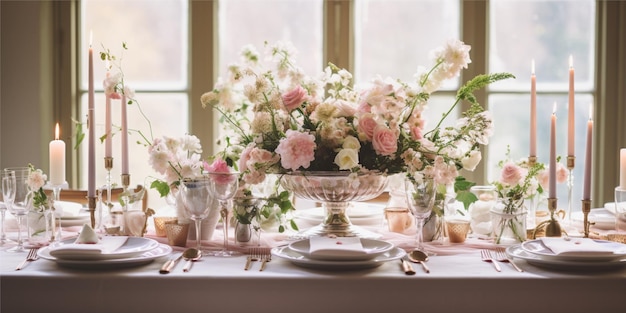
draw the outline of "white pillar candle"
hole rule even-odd
[[[65,144],[63,140],[59,140],[59,125],[57,122],[55,129],[55,140],[52,140],[49,145],[49,180],[52,185],[56,186],[61,185],[65,183]]]

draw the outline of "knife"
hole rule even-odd
[[[183,253],[178,253],[180,254],[174,255],[163,265],[159,271],[159,273],[163,274],[167,274],[175,267],[178,262],[182,259]]]
[[[416,273],[413,268],[411,264],[405,260],[401,258],[400,260],[402,265],[402,268],[406,275],[413,275]]]

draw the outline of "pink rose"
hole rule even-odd
[[[540,185],[546,190],[548,190],[549,186],[549,171],[545,170],[541,170],[537,175],[537,179]]]
[[[373,118],[373,115],[369,114],[365,114],[359,118],[358,121],[358,131],[363,134],[364,134],[367,139],[367,140],[371,141],[374,135],[374,129],[378,126],[378,122]]]
[[[292,111],[300,106],[303,102],[307,95],[307,91],[299,85],[288,92],[282,95],[282,99],[283,103],[287,111]]]
[[[242,152],[239,160],[238,163],[239,170],[242,172],[245,172],[248,168],[247,164],[248,160],[249,162],[251,150],[254,148],[251,146],[247,146]]]
[[[510,185],[516,185],[523,177],[522,169],[513,162],[507,162],[503,167],[500,180],[502,183]]]
[[[226,184],[232,182],[236,177],[236,173],[230,173],[230,169],[225,161],[221,159],[216,159],[211,165],[205,166],[205,170],[209,172],[210,177],[218,184]]]
[[[281,158],[281,165],[286,169],[296,170],[301,167],[308,168],[314,159],[314,152],[316,147],[315,140],[315,136],[309,134],[296,131],[289,129],[286,133],[286,137],[280,140],[279,144],[275,151]]]
[[[562,183],[566,182],[569,174],[568,171],[564,165],[560,163],[557,163],[556,175],[556,179],[558,183]]]
[[[385,126],[379,125],[374,130],[372,141],[373,147],[378,154],[383,155],[391,155],[397,151],[397,138],[394,132]]]

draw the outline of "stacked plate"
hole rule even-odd
[[[172,248],[168,245],[160,244],[156,241],[152,239],[140,237],[114,236],[106,236],[102,238],[98,244],[79,244],[75,243],[75,239],[68,239],[43,248],[39,249],[38,253],[41,258],[55,262],[61,266],[68,267],[86,269],[99,269],[129,267],[150,263],[157,258],[167,255],[172,252]]]
[[[350,219],[351,223],[355,225],[366,226],[382,226],[383,218],[384,205],[375,203],[364,203],[354,202],[346,209],[346,213]],[[297,210],[295,215],[298,225],[303,227],[320,225],[326,214],[323,207],[315,207],[312,208]]]
[[[61,221],[61,225],[64,227],[71,226],[81,226],[85,223],[89,221],[90,216],[89,211],[83,207],[80,203],[75,202],[61,201],[55,201],[54,204],[56,210],[61,213],[60,217]]]
[[[626,265],[626,245],[620,243],[609,241],[595,240],[587,238],[571,238],[567,240],[563,238],[535,239],[521,244],[508,247],[506,252],[512,257],[526,260],[529,263],[538,266],[555,269],[568,270],[604,270],[620,268]]]
[[[405,255],[405,251],[387,242],[378,240],[349,237],[344,237],[332,238],[322,237],[326,240],[334,242],[336,246],[328,245],[322,249],[312,249],[311,246],[318,246],[315,238],[302,240],[294,242],[287,246],[279,247],[272,249],[272,254],[276,256],[290,261],[296,265],[304,267],[331,270],[351,270],[371,268],[377,267],[386,262],[398,259]]]

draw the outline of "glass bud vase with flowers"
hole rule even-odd
[[[27,198],[31,205],[27,216],[28,230],[28,246],[35,247],[48,245],[51,242],[56,240],[56,221],[53,206],[43,188],[46,182],[47,177],[41,169],[37,169],[30,163],[28,167],[29,171],[27,182],[28,190]]]
[[[545,168],[542,163],[529,164],[526,159],[516,162],[508,160],[500,162],[501,172],[499,180],[493,183],[498,194],[498,201],[491,211],[492,219],[493,234],[495,243],[499,245],[505,245],[518,243],[526,240],[526,218],[527,210],[524,200],[544,191],[538,180],[538,176]]]

